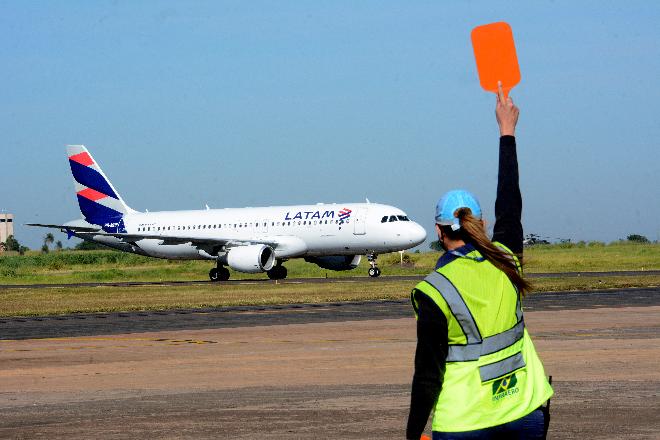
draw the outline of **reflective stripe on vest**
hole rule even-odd
[[[518,351],[518,353],[494,363],[493,363],[479,367],[479,371],[482,382],[486,382],[493,379],[507,375],[526,366],[522,353]]]
[[[476,323],[463,299],[453,284],[443,275],[437,272],[433,272],[425,278],[425,281],[435,288],[443,297],[452,313],[456,318],[463,331],[466,336],[468,345],[481,343],[482,339]]]
[[[520,299],[516,300],[516,314],[518,322],[513,327],[500,333],[482,339],[480,332],[472,315],[463,299],[453,284],[443,275],[437,272],[433,272],[426,277],[425,281],[435,288],[443,298],[465,334],[467,341],[467,345],[449,345],[446,362],[462,362],[478,360],[482,356],[496,352],[511,346],[522,338],[524,333],[524,323]]]

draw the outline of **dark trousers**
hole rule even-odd
[[[544,414],[541,409],[537,409],[526,416],[508,423],[493,427],[479,430],[460,432],[433,432],[433,440],[518,440],[541,440],[545,438],[545,427]]]

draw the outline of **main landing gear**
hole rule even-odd
[[[287,271],[286,267],[283,266],[281,261],[278,261],[277,263],[271,270],[267,271],[267,275],[269,279],[273,280],[277,280],[284,279],[287,277]]]
[[[369,268],[368,273],[370,277],[377,277],[381,275],[381,271],[380,270],[377,266],[377,255],[375,254],[367,254],[367,258],[371,267]]]
[[[229,270],[225,266],[218,265],[218,268],[212,268],[209,272],[209,277],[212,282],[225,281],[229,280],[230,276]]]

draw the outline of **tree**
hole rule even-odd
[[[19,252],[21,247],[20,243],[17,241],[13,235],[9,235],[11,236],[8,236],[6,242],[4,243],[6,251],[14,251]]]
[[[49,252],[49,248],[47,244],[45,243],[44,243],[41,249],[41,250],[43,253],[47,253]]]
[[[26,247],[21,245],[12,234],[7,239],[4,244],[4,247],[6,251],[11,251],[20,253],[22,255],[26,252],[24,251],[30,250]]]
[[[52,233],[47,233],[44,237],[44,244],[42,247],[42,251],[46,253],[50,250],[49,249],[48,245],[54,243],[54,237]]]
[[[649,242],[648,238],[642,235],[636,234],[632,234],[627,236],[627,240],[632,242],[641,243],[649,243]]]
[[[58,240],[55,244],[57,250],[60,251],[63,249],[63,245],[61,241]]]
[[[435,240],[437,241],[432,241],[429,246],[432,250],[443,252],[444,250],[440,244],[439,240]]]

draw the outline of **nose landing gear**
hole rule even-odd
[[[375,254],[367,254],[367,258],[371,267],[369,268],[368,272],[369,276],[374,278],[379,276],[381,275],[381,271],[377,266],[377,255]]]

